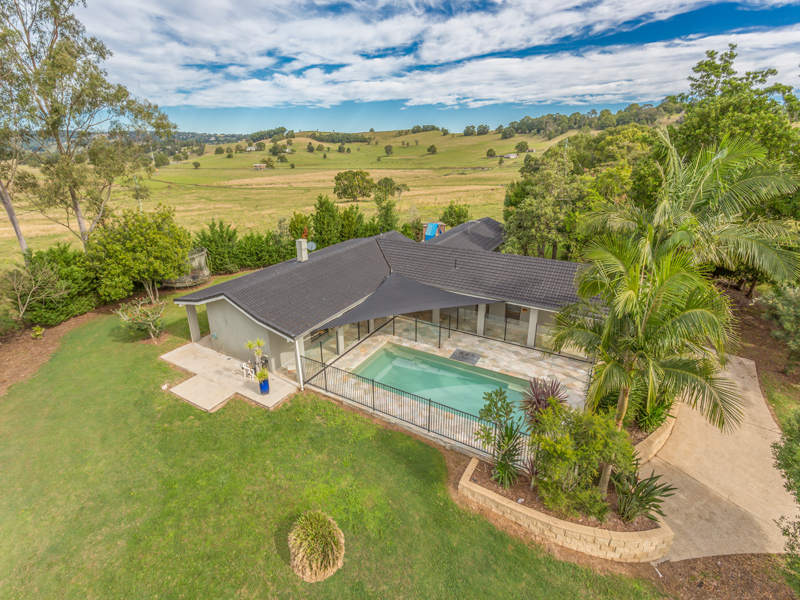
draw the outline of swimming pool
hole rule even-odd
[[[385,344],[352,371],[356,374],[445,405],[477,416],[484,403],[483,393],[500,388],[506,390],[508,399],[516,405],[529,383],[522,379],[498,373],[445,358],[393,344]]]

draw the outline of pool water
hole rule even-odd
[[[477,416],[480,410],[485,405],[484,393],[500,388],[506,390],[507,398],[516,405],[528,385],[527,381],[427,353],[392,344],[386,344],[352,371],[356,374],[422,397]]]

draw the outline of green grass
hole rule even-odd
[[[503,166],[485,156],[487,148],[494,148],[499,155],[513,151],[515,145],[523,139],[539,151],[545,149],[565,136],[549,141],[538,136],[520,134],[508,140],[501,140],[498,134],[466,137],[460,134],[443,136],[438,131],[395,137],[395,132],[366,133],[376,139],[378,145],[350,144],[351,153],[338,153],[334,143],[324,160],[321,152],[308,153],[305,148],[310,139],[301,134],[293,142],[297,153],[287,156],[297,167],[291,170],[289,163],[276,163],[275,170],[255,171],[252,165],[269,152],[235,154],[231,159],[213,153],[216,146],[207,145],[203,157],[190,156],[188,161],[163,167],[146,183],[151,190],[151,198],[143,203],[145,209],[152,209],[159,201],[175,206],[178,222],[195,232],[213,217],[222,218],[238,227],[241,232],[274,228],[279,218],[290,217],[295,211],[311,213],[317,194],[327,194],[333,198],[334,178],[338,172],[350,169],[367,169],[376,180],[388,176],[411,187],[398,202],[403,221],[419,216],[426,221],[437,220],[443,209],[450,201],[469,204],[473,217],[501,217],[506,184],[518,177],[524,157],[506,161]],[[71,241],[75,247],[81,243],[68,230],[37,213],[22,212],[19,216],[24,235],[32,249],[43,249],[58,241]],[[8,222],[0,222],[0,268],[6,267],[18,258],[18,245]],[[115,209],[138,207],[138,203],[118,187],[112,204]],[[369,218],[375,211],[375,202],[362,202],[362,208]],[[383,150],[386,143],[394,146],[394,154],[388,158]],[[438,147],[437,155],[427,154],[427,147],[433,143]],[[191,165],[195,161],[202,165],[198,170]],[[410,147],[401,147],[402,140],[409,142]]]
[[[558,560],[497,530],[486,520],[455,505],[446,492],[446,466],[439,452],[401,433],[389,431],[313,395],[299,395],[273,413],[235,400],[213,415],[205,414],[160,389],[164,383],[174,384],[185,377],[157,358],[189,337],[184,316],[173,305],[167,317],[171,340],[157,347],[132,341],[113,316],[101,316],[65,335],[58,351],[32,378],[11,388],[0,404],[0,596],[5,599],[212,598],[588,598],[640,599],[658,597],[649,584],[615,576],[607,576]],[[291,572],[286,537],[296,518],[306,509],[321,509],[334,517],[346,536],[345,567],[327,581],[309,586]]]
[[[762,382],[767,400],[772,406],[775,411],[779,424],[782,430],[794,426],[791,417],[798,409],[798,397],[800,393],[797,386],[781,380],[774,376],[767,373],[762,375]]]

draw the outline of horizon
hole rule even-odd
[[[105,42],[114,55],[105,64],[111,79],[125,85],[132,93],[157,103],[184,132],[244,133],[280,125],[295,130],[351,131],[404,129],[416,124],[434,124],[456,131],[482,122],[492,127],[528,116],[609,108],[613,112],[633,102],[657,104],[666,96],[687,91],[692,67],[705,58],[705,50],[726,51],[729,43],[738,44],[738,72],[775,68],[779,75],[771,80],[795,87],[800,71],[800,0],[746,0],[739,2],[708,2],[704,0],[647,0],[633,4],[617,0],[530,3],[523,0],[478,0],[462,3],[440,0],[326,2],[276,0],[267,8],[253,2],[199,0],[190,6],[175,7],[150,0],[120,0],[112,5],[91,2],[75,12],[90,34]]]

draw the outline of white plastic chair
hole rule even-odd
[[[255,380],[255,374],[253,370],[248,363],[242,363],[241,366],[244,378],[246,379]]]

